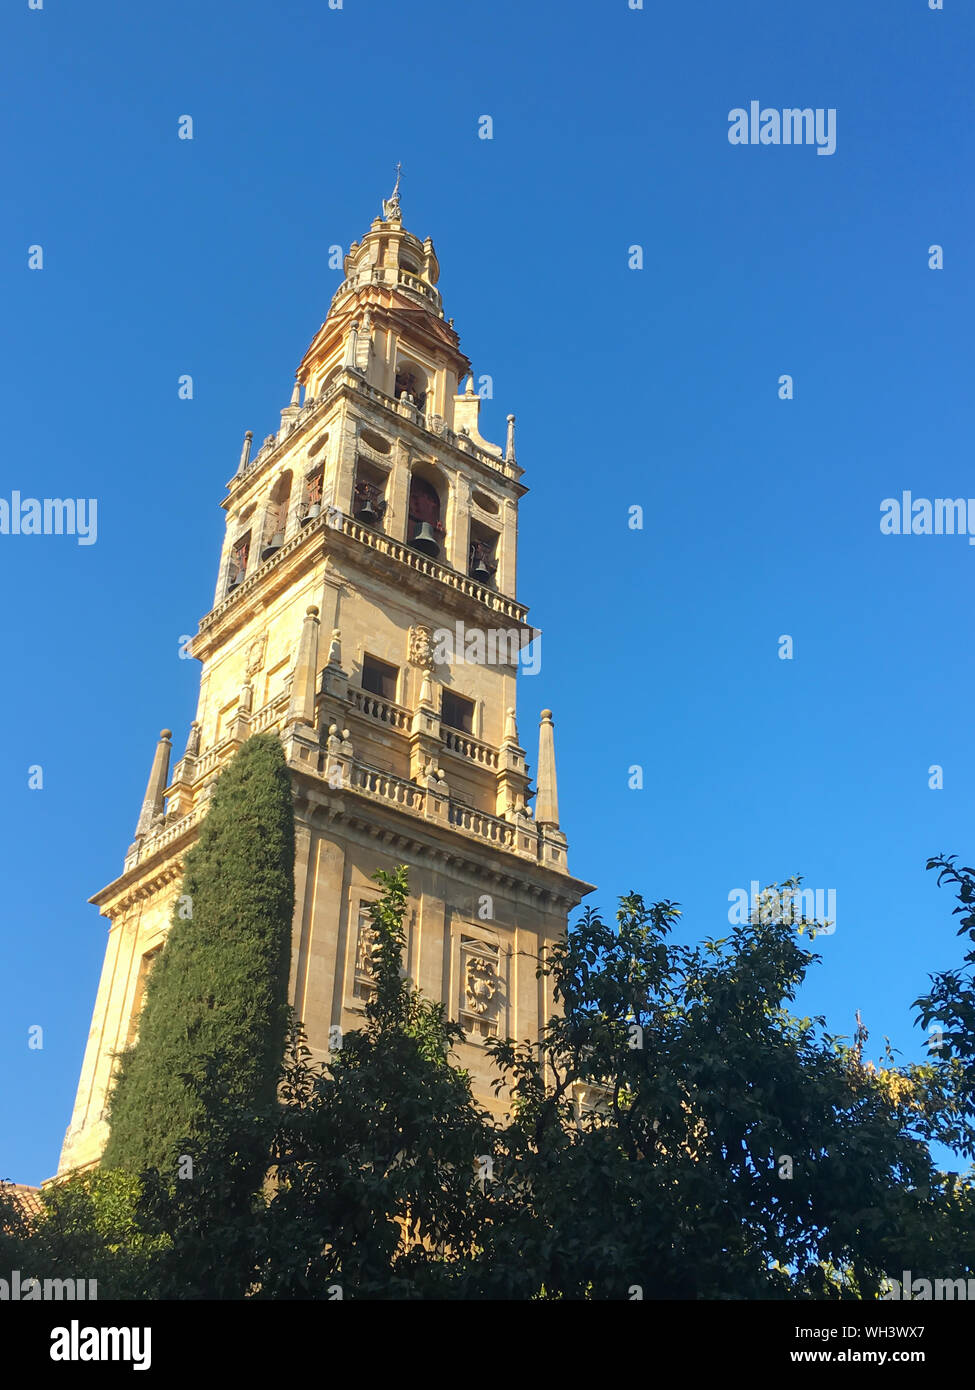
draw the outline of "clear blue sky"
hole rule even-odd
[[[729,891],[794,873],[837,893],[837,925],[801,1001],[842,1033],[861,1009],[876,1056],[885,1032],[908,1057],[922,1053],[909,1006],[931,971],[959,961],[949,896],[923,867],[941,849],[972,859],[975,764],[970,633],[975,552],[963,537],[882,537],[879,504],[888,496],[973,496],[972,68],[975,13],[961,0],[932,13],[924,0],[821,0],[811,5],[706,0],[490,5],[307,0],[73,4],[11,0],[0,19],[5,207],[0,244],[5,434],[0,494],[97,497],[99,540],[0,536],[4,673],[0,688],[3,883],[0,1176],[35,1183],[53,1172],[70,1114],[103,955],[106,924],[85,899],[117,875],[131,839],[158,729],[172,726],[179,750],[195,706],[198,667],[177,652],[211,602],[222,527],[221,500],[247,427],[260,439],[277,426],[297,363],[339,283],[326,251],[365,232],[402,159],[404,223],[437,244],[445,304],[478,371],[495,379],[483,431],[497,441],[512,410],[529,493],[522,506],[520,596],[545,634],[542,674],[521,683],[521,734],[531,750],[539,708],[555,709],[562,815],[575,872],[597,883],[605,910],[628,888],[681,901],[688,935],[725,934]],[[728,144],[728,111],[749,105],[837,108],[837,150]],[[928,270],[929,244],[944,245],[945,270]],[[194,400],[176,398],[180,374],[193,374]],[[795,400],[777,399],[781,374],[795,377]],[[182,114],[194,117],[193,142],[176,139]],[[944,766],[944,790],[928,789],[929,765]],[[44,270],[26,269],[32,244],[44,246]],[[631,505],[645,507],[644,530],[627,529]],[[778,659],[779,635],[793,636],[795,659]],[[627,788],[630,765],[643,765],[644,790]],[[494,117],[494,140],[476,138],[483,114]],[[44,1026],[43,1051],[26,1047],[33,1024]],[[645,248],[642,272],[626,265],[633,244]],[[43,765],[44,790],[27,789],[33,764]]]

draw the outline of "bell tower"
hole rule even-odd
[[[592,886],[571,876],[558,813],[552,711],[542,711],[535,789],[516,723],[516,675],[541,643],[516,595],[518,502],[524,494],[510,414],[503,448],[482,438],[470,364],[442,307],[435,247],[403,229],[397,184],[361,242],[351,244],[327,317],[302,358],[279,426],[253,454],[249,431],[224,501],[226,526],[213,603],[191,644],[201,667],[199,705],[182,755],[170,772],[170,732],[160,735],[135,833],[119,877],[91,899],[109,920],[108,944],[77,1096],[59,1171],[97,1162],[107,1135],[105,1113],[115,1054],[135,1037],[145,982],[176,906],[183,855],[192,843],[219,771],[251,734],[274,730],[282,740],[293,782],[297,840],[290,998],[317,1060],[327,1057],[333,1028],[359,1027],[372,986],[369,905],[379,894],[373,871],[407,864],[411,898],[404,966],[426,996],[441,999],[466,1032],[459,1051],[483,1105],[501,1111],[484,1045],[495,1036],[537,1037],[554,1007],[546,982],[535,979],[535,958],[566,930],[568,914]]]

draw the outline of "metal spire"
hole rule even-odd
[[[399,197],[399,191],[401,176],[401,163],[398,162],[396,168],[396,177],[392,194],[388,200],[383,200],[383,220],[401,219],[401,213]]]

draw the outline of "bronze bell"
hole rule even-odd
[[[375,507],[374,501],[371,496],[366,495],[361,505],[354,513],[355,519],[367,525],[372,526],[379,520],[379,514]]]
[[[439,553],[439,546],[432,525],[426,521],[415,523],[411,545],[416,549],[429,556],[436,557]]]
[[[484,583],[489,583],[493,576],[494,570],[487,563],[483,555],[477,556],[471,569],[471,576],[477,580]]]

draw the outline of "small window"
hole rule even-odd
[[[442,693],[441,721],[451,727],[466,733],[473,733],[474,702],[445,689]]]
[[[360,430],[359,437],[363,444],[381,454],[388,455],[391,450],[391,444],[387,439],[371,430],[364,428]]]
[[[363,689],[388,701],[395,701],[398,676],[398,668],[369,655],[364,655],[361,682]]]

